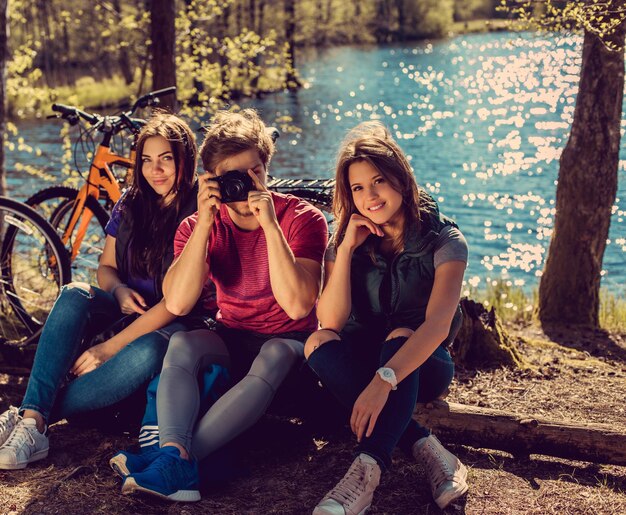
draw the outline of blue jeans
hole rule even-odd
[[[417,440],[430,434],[428,430],[417,423],[412,417],[416,402],[428,402],[434,400],[445,391],[453,378],[454,366],[449,353],[443,346],[439,346],[425,363],[398,384],[397,390],[391,392],[370,437],[363,437],[357,449],[357,454],[363,452],[375,458],[383,470],[390,466],[392,450],[398,445],[408,453]],[[351,410],[359,395],[371,381],[378,367],[384,366],[406,341],[406,337],[393,338],[379,345],[374,345],[342,335],[343,340],[333,340],[322,345],[309,356],[308,363],[321,381],[345,407]]]
[[[143,335],[127,345],[114,356],[93,371],[67,382],[66,377],[75,360],[84,349],[81,345],[87,336],[95,334],[122,317],[118,304],[111,294],[92,286],[90,292],[79,286],[71,285],[63,288],[48,317],[39,341],[25,396],[20,409],[29,409],[37,411],[50,423],[77,413],[103,408],[124,399],[157,374],[160,370],[170,336],[174,332],[185,329],[185,325],[176,321],[160,330]]]

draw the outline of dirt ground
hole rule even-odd
[[[218,474],[220,481],[203,486],[203,501],[195,504],[170,504],[147,497],[127,497],[119,494],[120,482],[108,466],[108,460],[116,449],[129,447],[136,440],[131,436],[110,436],[93,429],[85,430],[64,422],[51,426],[51,450],[49,458],[22,471],[0,471],[0,514],[55,513],[69,514],[98,513],[182,514],[203,513],[221,514],[310,513],[313,506],[344,473],[352,459],[353,441],[345,427],[332,430],[313,427],[296,419],[272,416],[264,418],[254,429],[239,439],[235,450],[225,457]],[[548,331],[549,335],[534,327],[521,328],[509,327],[530,367],[526,370],[458,371],[447,400],[565,421],[585,421],[609,424],[626,432],[625,402],[626,396],[626,336],[586,331]],[[611,466],[532,455],[529,459],[517,459],[504,452],[466,447],[456,442],[445,442],[469,468],[469,493],[447,509],[446,513],[491,514],[626,514],[626,467]],[[428,514],[441,512],[432,501],[423,470],[398,452],[392,469],[387,473],[376,493],[370,514]],[[25,389],[26,377],[0,371],[0,410],[19,403]]]

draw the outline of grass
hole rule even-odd
[[[495,307],[499,317],[505,322],[526,325],[538,321],[538,287],[533,288],[530,293],[518,286],[513,285],[511,281],[498,280],[489,282],[484,289],[471,288],[465,292],[468,296],[484,305],[488,308]],[[600,327],[611,332],[626,333],[626,295],[616,295],[603,288],[600,293],[600,306],[599,313]]]
[[[120,105],[122,103],[135,96],[137,92],[137,88],[135,84],[127,85],[121,76],[116,75],[110,78],[106,78],[97,80],[89,76],[82,77],[76,81],[74,85],[58,87],[53,90],[57,102],[83,106],[90,109],[97,108],[103,108]]]

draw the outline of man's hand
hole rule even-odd
[[[70,370],[71,373],[77,376],[80,376],[94,370],[113,356],[118,352],[118,349],[114,347],[107,341],[90,348],[80,355]]]
[[[199,185],[197,201],[198,213],[198,219],[197,223],[206,227],[211,227],[214,221],[215,217],[221,206],[221,195],[219,185],[211,174],[205,174],[199,177]]]
[[[256,190],[248,192],[248,202],[250,210],[256,218],[263,229],[266,230],[278,224],[274,208],[274,204],[271,194],[265,185],[261,182],[257,176],[251,169],[247,172],[255,184]]]
[[[145,313],[148,307],[142,296],[134,290],[126,286],[120,286],[115,289],[114,295],[121,309],[122,313],[127,314],[137,313],[141,315]]]
[[[357,437],[359,443],[364,435],[370,438],[378,418],[387,401],[392,386],[375,376],[370,383],[359,396],[355,402],[352,412],[350,422],[351,428],[353,432]]]

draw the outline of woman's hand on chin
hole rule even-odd
[[[347,245],[349,249],[354,250],[362,244],[370,234],[373,234],[380,237],[384,236],[382,229],[368,218],[354,212],[351,217],[346,229],[342,244],[343,245]]]

